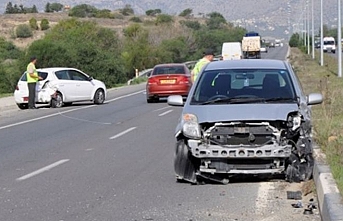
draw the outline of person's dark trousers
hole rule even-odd
[[[36,82],[32,83],[28,83],[29,95],[28,108],[30,109],[35,108],[35,102],[36,86]]]

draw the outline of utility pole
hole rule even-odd
[[[320,58],[321,58],[320,60],[320,64],[322,67],[324,62],[323,59],[324,61],[323,56],[323,0],[320,0],[320,9],[321,7],[320,11],[321,9],[320,22],[321,20],[320,25],[320,42],[321,40],[320,55],[321,55]]]
[[[312,6],[311,4],[312,9],[311,14],[311,18],[312,24],[311,22],[312,36],[312,59],[315,59],[315,54],[314,41],[315,37],[314,36],[314,0],[312,0]]]
[[[306,0],[306,13],[307,17],[306,15],[307,21],[307,54],[310,54],[310,7],[308,3],[308,0]]]
[[[341,33],[341,0],[338,0],[338,27],[337,31],[339,32],[337,34],[338,38],[337,36],[338,50],[337,52],[338,56],[338,77],[342,77],[342,50]]]

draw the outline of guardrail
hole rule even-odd
[[[148,77],[151,72],[152,72],[153,68],[148,68],[150,69],[141,70],[143,71],[138,72],[138,77],[136,77],[132,79],[128,80],[127,84],[130,85],[132,81],[136,78],[143,77]],[[198,61],[188,61],[183,63],[190,69],[192,69],[196,63]]]

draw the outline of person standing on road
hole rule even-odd
[[[32,58],[31,56],[30,62],[27,66],[26,74],[27,76],[27,82],[29,93],[28,109],[36,109],[35,103],[36,85],[37,81],[42,79],[38,74],[38,73],[35,66],[37,59],[34,55]]]
[[[191,72],[191,77],[193,83],[195,81],[197,77],[204,65],[212,61],[214,57],[214,53],[212,49],[207,49],[204,53],[204,54],[203,58],[198,61],[195,65],[192,71]]]

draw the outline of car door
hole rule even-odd
[[[58,90],[61,91],[64,97],[63,98],[64,101],[67,102],[75,101],[76,99],[76,95],[74,83],[71,79],[69,75],[68,70],[58,70],[60,71],[56,71],[55,74],[58,79]]]
[[[68,70],[68,73],[74,85],[75,89],[74,94],[75,94],[75,98],[80,101],[87,100],[91,100],[91,96],[94,86],[92,82],[93,81],[90,81],[89,77],[80,71],[76,70]]]

